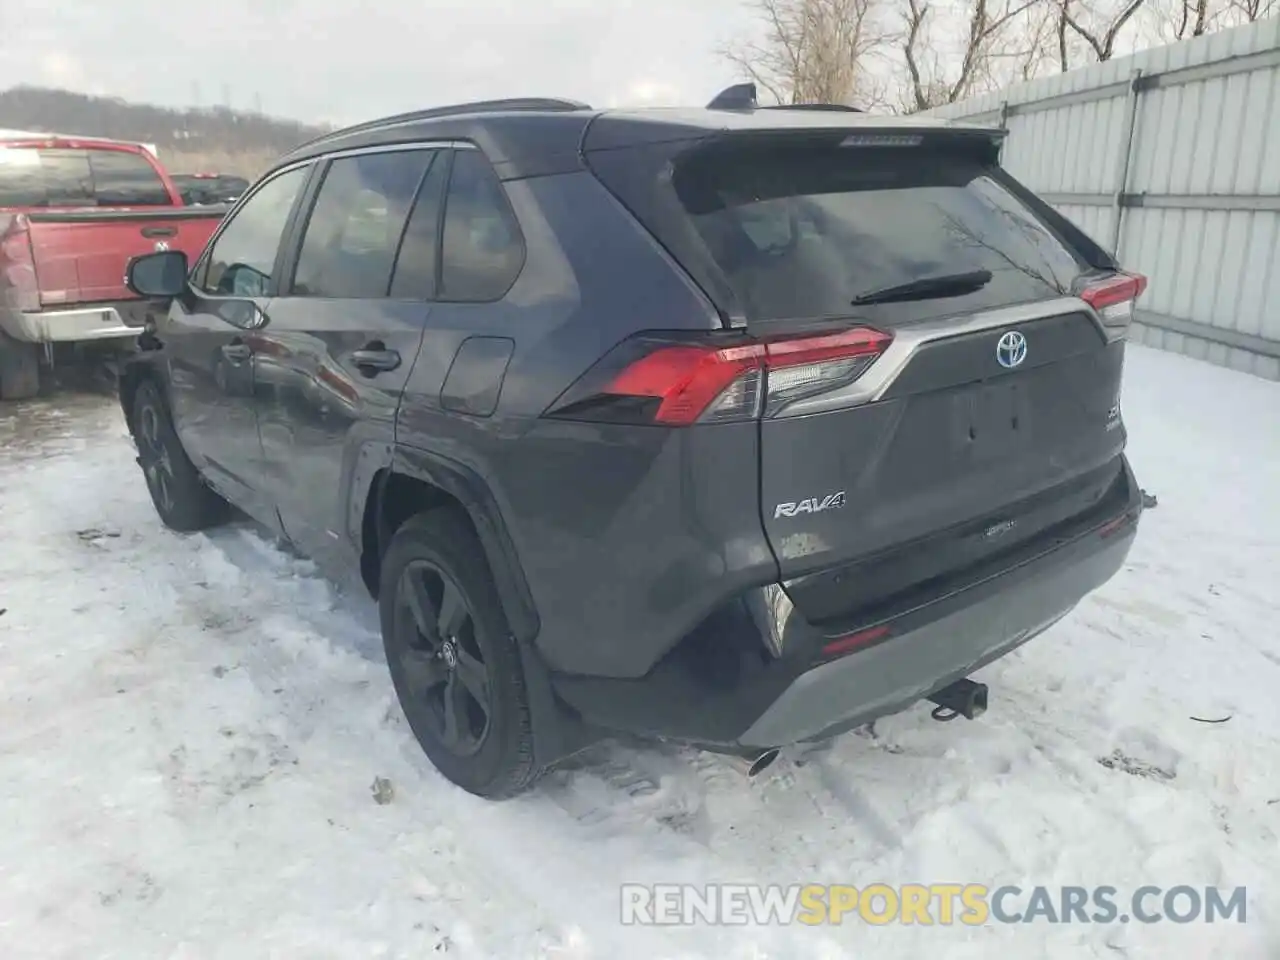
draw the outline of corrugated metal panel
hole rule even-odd
[[[938,116],[991,121],[1004,113],[1009,134],[1003,152],[1003,165],[1104,246],[1115,244],[1123,263],[1148,275],[1151,283],[1139,306],[1148,322],[1135,326],[1135,340],[1280,380],[1280,99],[1280,18],[1218,33],[1063,74],[1049,76],[932,111]],[[1125,143],[1131,104],[1133,112],[1132,137]],[[1117,194],[1121,194],[1120,226],[1116,231]]]

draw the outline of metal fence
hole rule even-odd
[[[934,115],[975,122],[998,122],[1009,130],[1002,161],[1009,170],[1131,267],[1150,277],[1150,288],[1140,301],[1132,339],[1280,381],[1280,19],[1273,19],[1018,85],[935,110]]]

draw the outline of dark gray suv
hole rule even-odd
[[[134,259],[128,281],[137,294],[170,301],[121,377],[121,400],[156,509],[171,528],[192,532],[225,519],[232,505],[312,557],[335,578],[358,580],[378,599],[390,673],[408,721],[430,759],[450,781],[488,798],[513,795],[554,762],[615,730],[677,740],[767,764],[784,745],[820,740],[927,698],[939,719],[982,712],[987,690],[968,675],[1044,630],[1120,569],[1134,537],[1142,500],[1126,460],[1119,402],[1127,325],[1144,283],[998,166],[1001,131],[835,109],[769,109],[748,103],[690,110],[599,110],[560,100],[512,100],[417,112],[338,131],[288,154],[240,199],[194,266],[174,251]]]

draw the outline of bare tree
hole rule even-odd
[[[968,0],[964,13],[963,49],[954,57],[944,55],[928,37],[927,30],[933,10],[932,0],[906,0],[905,25],[900,42],[908,80],[907,102],[903,105],[909,112],[927,109],[961,99],[996,81],[997,64],[1012,57],[1022,63],[1024,76],[1032,75],[1042,47],[1039,41],[1033,43],[1010,41],[1018,35],[1012,28],[1044,0]]]
[[[1151,0],[1150,14],[1155,23],[1155,33],[1161,41],[1170,42],[1207,34],[1219,29],[1256,21],[1280,12],[1280,0]]]
[[[1280,13],[1280,0],[1230,0],[1229,5],[1239,18],[1247,22],[1253,22]]]
[[[1100,62],[1109,60],[1114,56],[1116,40],[1125,26],[1143,6],[1146,0],[1125,0],[1123,7],[1112,15],[1102,14],[1086,5],[1083,0],[1058,0],[1064,37],[1066,27],[1084,41],[1093,58]],[[1209,0],[1188,0],[1193,3],[1205,3]],[[1065,38],[1060,49],[1065,51]]]
[[[1067,0],[1062,0],[1055,16],[1055,32],[1060,72],[1068,72],[1070,68],[1069,57],[1069,44],[1068,39],[1069,31],[1067,15]]]
[[[1054,69],[1066,72],[1068,59],[1064,53],[1059,32],[1061,22],[1060,11],[1054,0],[1040,0],[1025,11],[1016,24],[1011,24],[999,43],[993,44],[991,59],[995,68],[993,78],[998,84],[1009,80],[1024,81],[1032,79]]]
[[[750,5],[762,22],[764,29],[762,39],[734,44],[722,51],[743,73],[781,103],[817,103],[865,104],[876,99],[875,87],[866,70],[867,60],[885,40],[878,24],[878,0],[751,0]]]

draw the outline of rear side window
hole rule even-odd
[[[828,140],[780,145],[728,143],[696,151],[677,161],[671,179],[676,201],[700,255],[710,260],[749,320],[772,321],[854,315],[889,323],[998,307],[1062,295],[1083,269],[1075,253],[1001,182],[1002,173],[978,155],[957,150],[843,146]],[[984,286],[943,297],[854,306],[857,296],[922,279],[989,271],[992,277]],[[671,222],[646,224],[661,238]]]
[[[141,154],[111,150],[89,150],[89,159],[97,203],[102,206],[167,206],[172,202],[160,176],[152,165]]]
[[[330,164],[308,222],[294,276],[293,295],[333,298],[378,298],[387,296],[396,255],[408,215],[419,186],[436,153],[432,151],[416,150],[399,152],[369,154],[335,160]]]
[[[468,149],[455,152],[445,207],[441,253],[440,300],[457,302],[488,302],[501,299],[511,287],[523,266],[525,253],[522,235],[501,183],[479,150]]]
[[[404,231],[391,285],[390,296],[400,299],[432,300],[436,297],[439,259],[438,236],[446,182],[449,172],[448,153],[441,153],[433,163],[419,191]]]
[[[96,202],[91,169],[86,151],[79,150],[0,147],[0,207],[94,206]]]

